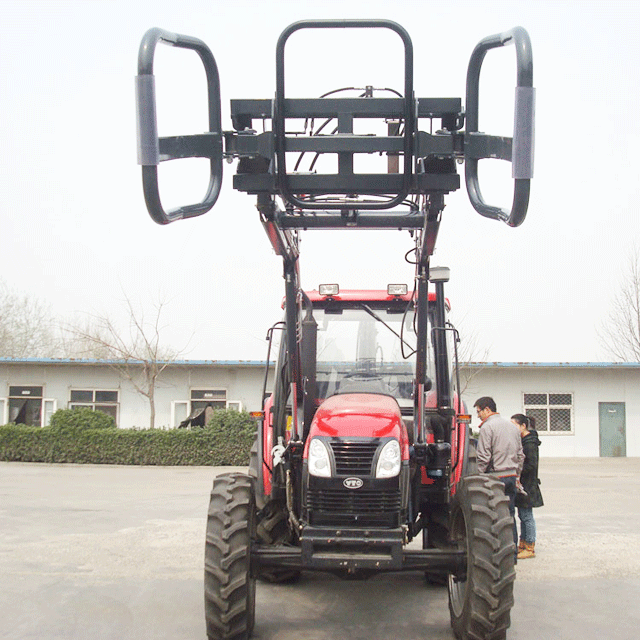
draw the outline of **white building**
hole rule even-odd
[[[487,395],[495,399],[499,412],[508,417],[515,413],[525,413],[536,418],[536,426],[542,442],[541,455],[553,457],[640,456],[640,363],[469,363],[461,370],[461,384],[469,411],[474,415],[473,428],[478,426],[472,407],[477,398]],[[18,359],[0,358],[0,417],[3,423],[14,421],[44,426],[57,408],[87,406],[110,413],[121,427],[147,427],[149,423],[149,405],[147,400],[107,362],[92,360]],[[158,380],[155,396],[157,427],[173,428],[195,410],[206,406],[255,410],[261,409],[266,363],[258,361],[180,361],[168,365]],[[272,389],[273,365],[265,389]]]
[[[31,359],[14,359],[0,358],[0,417],[4,423],[16,421],[39,426],[47,425],[53,412],[59,408],[86,406],[103,411],[113,416],[120,427],[149,427],[149,401],[135,389],[133,384],[107,362],[91,360]],[[156,427],[167,428],[177,427],[193,410],[206,407],[260,410],[265,376],[265,363],[257,361],[178,361],[168,365],[160,375],[155,388]],[[270,372],[268,384],[269,390],[272,385]]]
[[[468,363],[462,372],[461,388],[467,387],[464,394],[470,412],[476,399],[482,396],[493,396],[500,414],[509,417],[517,412],[534,416],[541,441],[540,455],[558,457],[640,456],[640,363],[495,363]]]

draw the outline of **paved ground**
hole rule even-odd
[[[212,477],[220,469],[190,468],[123,467],[0,463],[0,639],[201,640],[205,637],[202,606],[202,568],[206,510]],[[537,559],[518,563],[515,600],[509,640],[636,640],[640,634],[640,459],[542,459],[540,466],[545,507],[535,511],[538,528]],[[363,582],[342,581],[327,575],[305,574],[298,585],[258,585],[255,638],[259,640],[373,640],[398,637],[407,640],[451,640],[445,590],[424,585],[420,574],[386,575]]]

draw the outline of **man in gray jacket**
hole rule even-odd
[[[525,456],[522,448],[522,439],[518,427],[509,420],[498,415],[495,401],[490,397],[482,397],[477,400],[474,405],[481,422],[477,448],[477,461],[479,473],[488,473],[502,481],[505,486],[505,494],[509,499],[509,510],[513,520],[514,542],[516,546],[516,555],[518,541],[517,528],[515,520],[515,500],[517,489],[517,485],[522,469]]]

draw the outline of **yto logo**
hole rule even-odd
[[[343,481],[343,485],[348,489],[360,489],[363,485],[363,480],[359,478],[351,477],[347,478]]]

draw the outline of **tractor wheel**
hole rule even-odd
[[[288,522],[288,515],[285,507],[271,501],[258,515],[257,540],[262,544],[274,546],[291,545],[292,535]],[[299,580],[301,572],[295,569],[277,568],[261,568],[257,575],[260,580],[271,583],[293,583]]]
[[[476,475],[478,474],[477,457],[477,440],[468,437],[467,446],[467,456],[465,461],[464,461],[462,473],[463,476]]]
[[[255,538],[255,498],[253,482],[248,475],[237,473],[228,473],[215,477],[212,489],[208,514],[205,551],[205,617],[208,640],[245,640],[250,637],[254,626],[255,612],[255,579],[251,574],[250,560],[252,543]]]
[[[258,443],[257,436],[250,450],[249,469],[248,468],[249,474],[254,480],[256,499],[256,503],[259,510],[265,505],[264,487],[262,485],[262,475],[260,467],[258,452]]]
[[[449,606],[453,631],[458,640],[506,640],[506,629],[510,626],[510,611],[513,605],[513,595],[515,548],[513,540],[513,520],[509,513],[509,502],[501,482],[490,477],[477,475],[464,477],[459,484],[452,506],[450,535],[453,546],[467,551],[466,575],[458,577],[449,576]]]
[[[260,544],[271,545],[278,545],[290,543],[292,536],[288,524],[286,508],[271,502],[266,503],[265,497],[260,504],[260,488],[256,488],[257,500],[260,509],[257,516],[256,539]],[[269,568],[264,568],[259,570],[257,577],[263,581],[271,583],[289,583],[296,582],[300,577],[300,571],[296,570]],[[261,477],[258,473],[258,443],[256,438],[250,450],[249,474],[257,483]]]
[[[449,537],[448,534],[449,519],[447,510],[437,508],[431,511],[429,518],[428,526],[423,529],[422,534],[422,549],[428,549],[441,548],[446,545]],[[443,587],[448,584],[448,573],[445,571],[425,571],[424,575],[427,583],[433,586]]]

